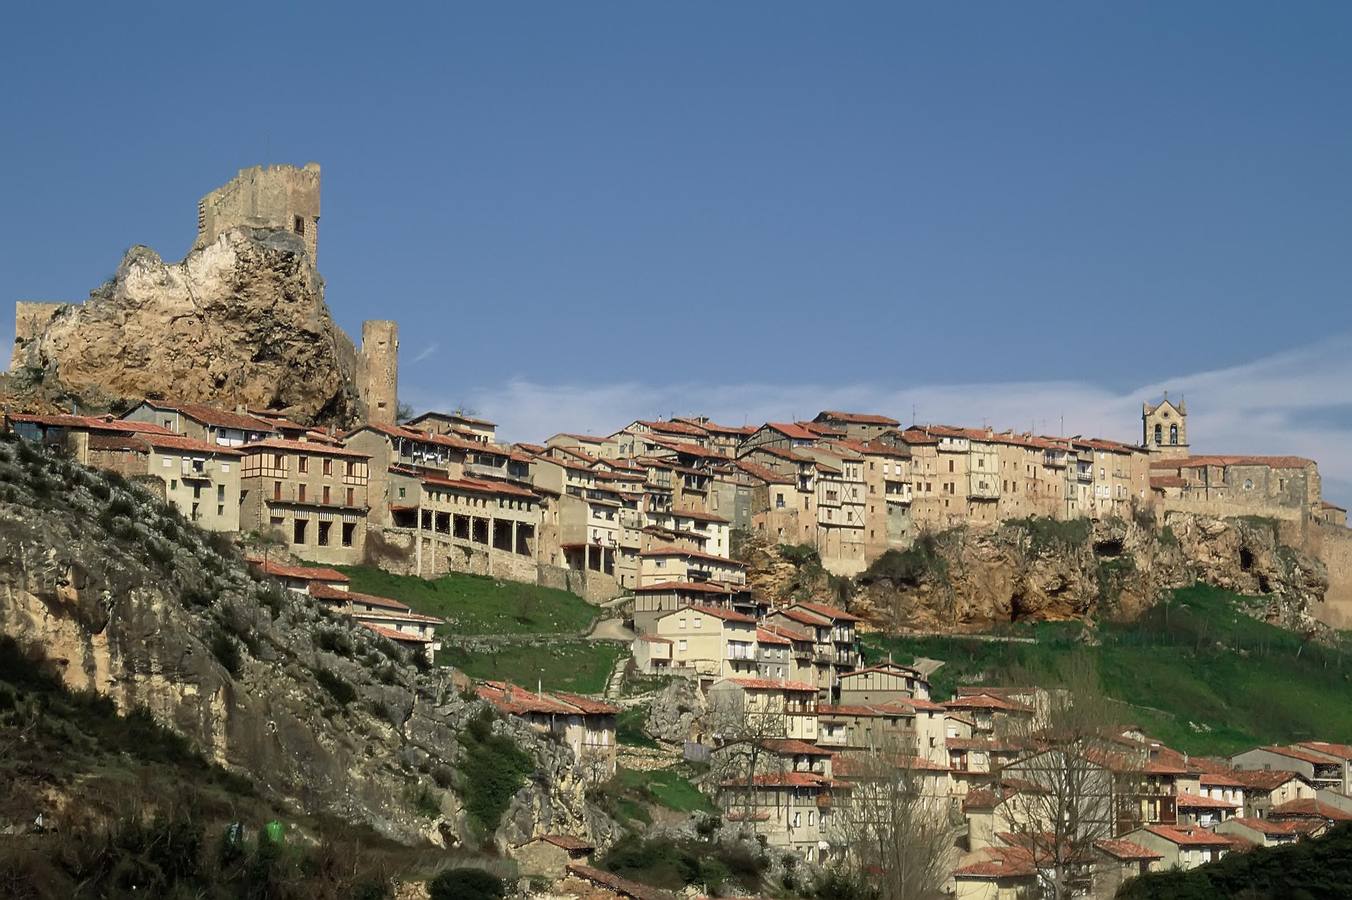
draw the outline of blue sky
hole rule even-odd
[[[114,270],[125,247],[142,242],[177,260],[193,239],[196,198],[250,164],[318,160],[325,168],[319,263],[336,318],[353,334],[365,317],[397,317],[403,333],[402,392],[418,406],[469,403],[527,439],[556,429],[618,427],[628,415],[709,410],[733,420],[812,414],[823,396],[847,406],[907,402],[892,415],[1045,428],[1134,436],[1137,413],[1109,418],[1070,397],[1111,397],[1124,409],[1146,388],[1186,389],[1199,422],[1228,402],[1236,431],[1192,432],[1203,449],[1337,453],[1347,449],[1346,397],[1306,402],[1270,430],[1250,427],[1293,399],[1244,415],[1237,376],[1310,357],[1338,369],[1351,327],[1352,226],[1351,5],[1330,3],[821,4],[777,3],[540,3],[358,7],[282,4],[27,4],[7,10],[0,38],[0,123],[0,298],[80,299]]]

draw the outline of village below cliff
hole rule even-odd
[[[0,655],[0,886],[19,896],[69,896],[75,884],[148,885],[152,896],[579,896],[667,900],[677,895],[863,898],[1164,897],[1207,879],[1249,879],[1269,852],[1294,860],[1347,841],[1352,814],[1352,535],[1343,509],[1323,497],[1317,460],[1212,445],[1191,433],[1184,396],[1142,397],[1138,442],[900,420],[895,410],[823,410],[810,419],[727,426],[700,414],[615,423],[609,434],[558,433],[535,442],[500,442],[491,410],[410,410],[400,403],[398,324],[369,320],[355,342],[332,321],[319,272],[320,166],[250,168],[199,201],[195,246],[175,264],[140,246],[82,303],[18,302],[10,372],[0,378]]]

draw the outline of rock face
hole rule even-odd
[[[352,343],[333,321],[324,299],[324,285],[300,237],[287,232],[234,228],[175,264],[166,264],[148,247],[133,247],[110,281],[92,293],[86,304],[61,307],[33,334],[19,333],[12,368],[85,400],[87,405],[99,407],[118,399],[152,398],[275,409],[306,420],[346,423],[357,413],[357,357]]]
[[[1199,581],[1267,600],[1265,617],[1276,624],[1305,631],[1316,628],[1311,612],[1327,589],[1327,575],[1321,562],[1280,543],[1272,523],[1171,514],[1163,530],[1121,519],[1094,522],[1037,520],[1007,522],[993,529],[961,528],[922,537],[910,550],[885,554],[854,582],[851,609],[883,629],[946,632],[980,632],[1002,623],[1106,617],[1131,620],[1163,597],[1167,591]],[[838,588],[810,559],[791,562],[769,548],[748,546],[749,580],[758,596],[778,604],[811,595],[833,599]]]
[[[0,443],[0,631],[61,665],[67,686],[106,694],[124,711],[143,706],[159,721],[185,736],[209,758],[252,780],[260,791],[299,810],[364,823],[399,841],[451,844],[472,838],[458,792],[463,777],[459,733],[483,703],[463,699],[444,670],[420,673],[390,644],[276,585],[255,580],[228,546],[189,526],[178,514],[139,489],[9,440]],[[522,840],[539,827],[604,838],[607,821],[586,804],[583,784],[568,748],[538,737],[519,721],[497,721],[536,762],[536,774],[517,794],[495,838],[500,842]],[[429,797],[441,815],[427,815]]]

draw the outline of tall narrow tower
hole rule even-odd
[[[1166,391],[1161,401],[1156,404],[1144,403],[1142,415],[1143,431],[1143,443],[1151,453],[1164,457],[1186,457],[1190,454],[1187,431],[1187,416],[1186,403],[1180,400],[1177,404],[1170,400]]]
[[[398,401],[398,326],[394,320],[367,320],[362,325],[362,341],[358,377],[358,392],[367,422],[381,424],[395,424]]]

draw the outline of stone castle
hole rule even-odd
[[[236,230],[279,232],[299,239],[313,271],[317,262],[321,188],[321,166],[312,162],[300,167],[285,165],[259,166],[240,170],[234,179],[203,196],[198,204],[196,240],[183,266],[182,281],[193,278],[185,263],[196,255],[204,254]],[[371,422],[393,423],[397,414],[398,333],[395,321],[379,320],[363,322],[361,349],[356,350],[334,325],[335,366],[349,383],[346,389],[355,399],[356,416]],[[10,370],[55,368],[58,378],[80,366],[71,359],[54,361],[72,342],[63,338],[44,348],[43,339],[57,322],[85,308],[80,303],[19,301],[15,310],[15,334]],[[322,281],[313,275],[306,279],[302,274],[296,278],[323,319],[330,319],[322,298]],[[216,343],[239,343],[244,337],[228,328],[221,333],[201,316],[200,326],[215,335]],[[212,285],[229,304],[235,285],[228,283]],[[267,304],[291,302],[291,295],[284,292],[281,297],[265,298]],[[298,310],[294,320],[302,323],[314,317],[308,310]],[[200,290],[192,290],[188,301],[200,306]],[[176,336],[162,332],[158,338],[169,344]],[[165,305],[182,304],[184,298],[173,297]],[[144,308],[143,298],[135,297],[132,302]],[[237,293],[234,297],[241,306],[247,301]],[[136,357],[143,347],[127,348]],[[323,414],[325,403],[320,409],[303,411]],[[212,361],[204,358],[199,361],[206,368]],[[148,341],[155,339],[152,322]]]

